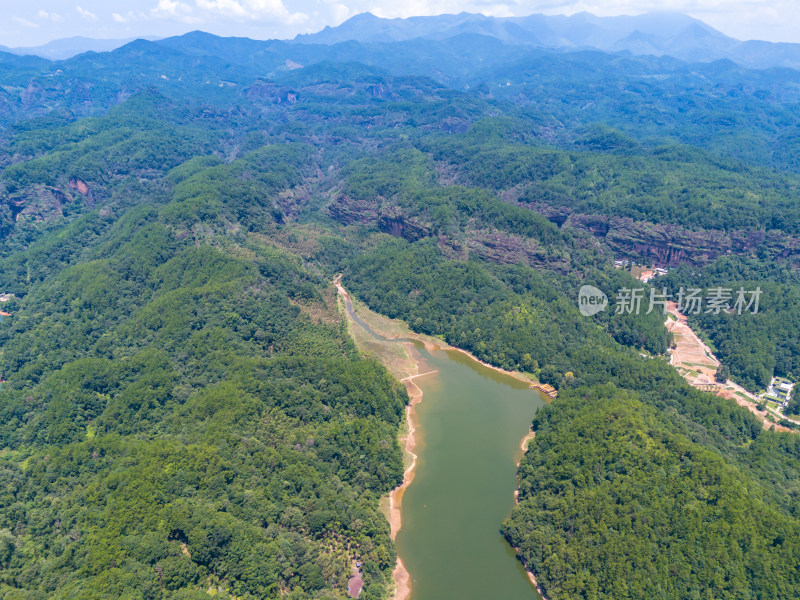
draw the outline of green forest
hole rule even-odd
[[[197,33],[156,43],[139,40],[113,52],[79,56],[57,64],[0,53],[0,278],[4,317],[0,324],[0,598],[6,600],[78,599],[197,600],[204,598],[342,600],[353,565],[362,564],[363,600],[389,599],[397,556],[380,500],[404,479],[399,437],[409,399],[405,387],[351,341],[332,281],[336,275],[369,308],[505,369],[523,372],[559,391],[532,423],[536,435],[519,467],[519,505],[498,527],[551,600],[774,600],[800,597],[800,436],[772,430],[736,402],[690,387],[667,360],[673,341],[661,310],[581,316],[576,302],[582,285],[595,285],[611,299],[624,287],[675,294],[681,286],[762,289],[758,314],[701,313],[689,319],[736,381],[756,392],[776,376],[800,378],[799,167],[793,155],[797,106],[794,79],[717,63],[700,66],[612,55],[540,52],[479,69],[446,44],[308,45],[221,38]],[[614,260],[669,267],[669,274],[643,285]],[[493,50],[476,39],[469,60]]]
[[[378,363],[360,358],[342,325],[328,282],[304,268],[297,258],[249,235],[231,236],[228,231],[241,211],[242,222],[261,232],[276,223],[273,202],[252,202],[259,192],[280,190],[293,176],[282,166],[294,156],[292,148],[280,149],[272,171],[263,169],[274,149],[266,148],[221,171],[212,165],[191,176],[191,168],[168,172],[172,198],[160,205],[140,204],[98,233],[95,218],[73,223],[53,248],[50,239],[5,259],[5,286],[23,286],[17,268],[37,265],[30,292],[13,303],[13,318],[2,322],[2,372],[8,381],[0,391],[2,454],[2,595],[6,598],[202,598],[210,585],[233,597],[318,597],[322,590],[341,595],[353,561],[364,562],[365,597],[383,598],[395,556],[377,501],[403,477],[396,432],[408,395]],[[214,182],[224,178],[232,183],[246,170],[258,167],[259,181],[215,193]],[[86,258],[58,270],[58,257],[88,250]],[[90,247],[74,247],[85,235],[94,240]],[[201,228],[203,241],[187,233]]]
[[[682,287],[688,289],[703,285],[709,288],[722,287],[733,290],[760,290],[757,312],[752,309],[741,314],[722,312],[718,314],[704,312],[689,317],[712,343],[721,360],[730,370],[735,379],[754,392],[766,389],[773,376],[787,377],[793,380],[800,379],[800,282],[796,270],[787,268],[784,264],[737,257],[725,257],[708,265],[696,272],[685,267],[676,269],[668,275],[667,282],[676,293]]]
[[[800,531],[797,520],[770,501],[769,493],[729,464],[716,451],[690,441],[638,400],[637,395],[610,384],[572,390],[559,396],[558,401],[540,411],[535,422],[536,442],[520,464],[520,503],[503,528],[506,537],[519,548],[525,563],[535,571],[548,598],[790,598],[798,594],[797,560]]]

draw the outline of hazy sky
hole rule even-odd
[[[551,14],[571,14],[584,10],[599,15],[637,14],[657,10],[667,10],[687,13],[736,38],[800,42],[800,0],[550,0],[253,0],[67,0],[0,0],[0,44],[11,46],[38,45],[54,39],[79,35],[98,38],[124,38],[140,36],[169,36],[199,29],[222,35],[237,35],[263,39],[272,38],[290,38],[299,33],[318,31],[326,25],[336,25],[353,15],[368,11],[383,17],[401,17],[469,11],[498,16],[517,16],[540,12]]]

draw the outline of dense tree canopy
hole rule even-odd
[[[198,33],[160,44],[140,40],[113,53],[85,55],[60,64],[0,55],[0,293],[8,295],[0,337],[0,598],[18,600],[103,598],[192,600],[206,597],[343,599],[351,565],[363,562],[364,599],[387,598],[396,557],[379,499],[402,480],[403,464],[397,437],[408,395],[381,365],[359,354],[347,334],[330,281],[336,273],[367,306],[504,368],[522,370],[557,388],[559,397],[538,415],[531,449],[520,465],[520,503],[502,529],[553,600],[681,598],[788,599],[799,596],[800,437],[772,432],[732,401],[692,389],[663,357],[671,342],[661,312],[579,314],[577,299],[582,285],[595,285],[611,299],[622,288],[654,289],[613,266],[613,258],[685,264],[657,283],[672,292],[683,285],[763,288],[758,315],[699,314],[689,321],[709,340],[733,378],[756,390],[774,375],[800,375],[798,278],[797,75],[584,52],[513,54],[486,41],[322,46],[215,39]]]

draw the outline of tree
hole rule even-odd
[[[562,375],[554,365],[546,365],[541,370],[539,376],[539,381],[542,383],[549,384],[558,389],[560,387],[562,380]]]

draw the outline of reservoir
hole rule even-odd
[[[428,350],[420,343],[414,343],[421,373],[436,372],[414,378],[423,393],[422,401],[415,406],[416,465],[413,480],[404,493],[401,506],[402,524],[396,539],[397,552],[410,576],[410,600],[541,600],[515,552],[498,531],[512,510],[516,485],[516,466],[522,454],[520,443],[528,432],[535,413],[544,403],[543,396],[529,388],[527,383],[485,366],[456,350]],[[389,341],[373,331],[353,310],[350,301],[346,300],[347,309],[352,319],[378,340]]]
[[[439,370],[434,374],[414,380],[423,392],[422,402],[416,406],[417,440],[416,452],[418,456],[414,479],[405,492],[402,502],[402,526],[396,538],[397,551],[411,578],[411,600],[486,600],[538,600],[539,596],[513,550],[499,532],[500,525],[513,509],[516,484],[516,465],[521,455],[520,442],[527,433],[535,413],[543,404],[542,397],[525,383],[484,366],[458,351],[444,350],[429,352],[418,348],[424,362],[419,371]]]

